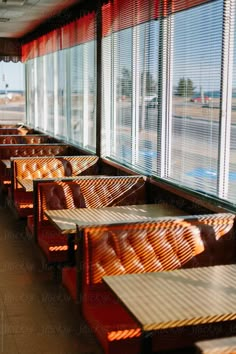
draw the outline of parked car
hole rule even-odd
[[[158,104],[158,96],[153,97],[149,102],[148,101],[147,108],[157,108]]]
[[[193,96],[190,100],[191,102],[198,103],[206,103],[210,101],[211,99],[212,98],[206,95],[203,96],[203,97],[199,94],[197,94]]]

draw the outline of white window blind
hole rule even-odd
[[[45,83],[46,85],[44,93],[44,98],[46,105],[46,110],[47,128],[47,132],[52,133],[50,134],[54,135],[54,53],[45,56],[45,61],[46,77],[46,81]]]
[[[43,57],[39,57],[35,59],[37,64],[37,89],[38,109],[38,114],[39,118],[38,123],[38,127],[43,131],[47,129],[47,120],[45,96],[44,91],[45,93],[46,77],[45,62],[45,58]]]
[[[27,123],[34,125],[35,123],[35,106],[36,100],[35,96],[36,92],[35,81],[35,77],[34,62],[35,61],[31,60],[26,63],[27,79],[27,103],[28,101],[27,108]]]
[[[157,133],[158,111],[158,68],[159,46],[159,22],[157,18],[156,2],[146,0],[142,1],[132,0],[126,1],[116,0],[103,6],[103,29],[102,52],[102,71],[103,75],[102,86],[102,154],[128,166],[134,167],[149,174],[154,174],[157,170]]]
[[[169,28],[168,38],[172,42],[168,49],[171,66],[171,75],[166,77],[171,83],[169,95],[170,99],[169,129],[167,133],[169,144],[167,154],[169,163],[166,177],[170,180],[202,192],[217,195],[217,183],[219,162],[220,136],[220,117],[221,91],[222,52],[223,24],[223,17],[224,13],[223,0],[216,0],[180,11],[168,14]],[[182,0],[184,9],[186,1]],[[177,1],[180,8],[181,1]]]
[[[95,52],[96,48],[96,44],[95,40],[91,40],[90,42],[84,43],[72,48],[69,50],[70,58],[70,96],[71,118],[70,120],[71,124],[71,140],[80,146],[85,148],[91,151],[95,151],[96,147],[96,68],[96,57]]]
[[[229,52],[230,60],[232,57],[232,61],[230,61],[229,74],[233,81],[229,83],[229,92],[230,98],[229,109],[228,114],[231,114],[230,129],[230,152],[229,161],[228,176],[226,177],[226,188],[225,199],[226,199],[235,204],[236,204],[236,11],[235,0],[230,0],[228,7],[228,21],[230,26],[229,33],[230,46],[229,47]],[[228,189],[227,187],[228,182]]]
[[[57,87],[55,91],[56,97],[57,98],[56,103],[55,111],[57,112],[57,116],[55,120],[55,131],[58,136],[66,139],[68,135],[67,120],[67,75],[68,77],[67,68],[67,50],[62,50],[57,53],[56,57],[57,61],[57,68],[56,66],[57,71],[55,74],[57,77]]]

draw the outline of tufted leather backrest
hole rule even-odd
[[[76,176],[85,171],[90,167],[95,165],[98,160],[98,156],[92,156],[89,155],[85,156],[73,156],[53,157],[19,158],[13,160],[12,173],[14,188],[17,188],[16,178],[25,179],[48,178],[59,178],[63,177]]]
[[[47,143],[49,139],[49,137],[45,135],[41,135],[39,134],[37,135],[27,135],[23,136],[19,135],[8,135],[10,136],[4,135],[0,135],[0,144],[36,144]]]
[[[22,137],[18,136],[8,135],[10,136],[1,136],[0,139],[0,144],[13,144],[20,143],[19,139],[17,139]]]
[[[139,273],[155,271],[171,270],[179,268],[192,258],[204,251],[204,245],[198,228],[180,220],[172,219],[138,223],[99,227],[90,227],[85,230],[83,239],[85,271],[83,275],[83,281],[88,285],[100,283],[104,275],[114,275],[130,273]]]
[[[35,135],[36,136],[30,135],[24,135],[26,136],[21,136],[21,139],[22,143],[27,144],[38,144],[47,143],[49,139],[48,136],[44,135],[43,136],[39,136]]]
[[[57,159],[53,157],[49,158],[31,159],[29,160],[25,159],[19,160],[14,160],[14,176],[20,178],[24,179],[49,178],[53,178],[65,176],[65,172],[64,165],[60,159]]]
[[[0,128],[0,135],[18,135],[19,133],[19,132],[18,128]]]
[[[31,144],[33,145],[27,144],[16,144],[12,145],[8,144],[10,145],[0,145],[0,159],[9,159],[12,157],[42,156],[65,155],[68,153],[69,146],[64,144]]]
[[[118,205],[128,204],[130,195],[133,203],[133,193],[139,198],[139,191],[141,190],[145,190],[145,178],[142,176],[121,176],[119,177],[91,176],[86,177],[82,177],[73,181],[59,181],[38,183],[37,200],[37,214],[36,216],[38,221],[46,220],[46,216],[44,214],[44,210],[47,209],[45,201],[49,194],[52,200],[56,200],[55,204],[59,205],[60,193],[67,193],[68,197],[72,194],[72,198],[70,202],[67,202],[67,205],[76,205],[74,200],[75,196],[71,190],[71,186],[78,185],[83,196],[86,207],[102,207],[120,204]],[[146,202],[140,198],[137,202],[142,203]],[[145,193],[141,193],[142,196]],[[68,206],[64,208],[71,207]]]
[[[227,233],[232,229],[234,223],[235,217],[235,215],[231,213],[218,213],[214,214],[210,214],[191,216],[185,218],[186,221],[191,223],[192,225],[203,226],[208,226],[206,227],[202,227],[202,232],[205,233],[209,233],[210,229],[211,228],[214,233],[217,240]]]
[[[40,203],[40,209],[41,219],[45,218],[43,217],[44,210],[53,210],[73,208],[78,208],[85,207],[84,199],[79,185],[75,183],[71,182],[65,186],[59,184],[51,183],[42,183],[39,187],[39,193],[41,194]]]
[[[67,160],[70,164],[71,171],[71,175],[74,176],[80,175],[83,171],[87,170],[89,167],[94,166],[95,168],[95,164],[98,162],[99,158],[99,157],[91,155],[92,156],[86,155],[84,156],[70,156],[66,157]]]
[[[108,206],[115,205],[138,204],[142,204],[146,202],[145,185],[145,176],[95,176],[93,177],[82,178],[75,182],[80,183],[81,190],[83,194],[85,201],[87,207],[95,208]]]

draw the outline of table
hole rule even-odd
[[[201,325],[211,325],[211,332],[204,331],[205,340],[209,336],[217,337],[220,333],[218,331],[223,322],[227,325],[236,319],[236,265],[226,265],[186,269],[182,269],[171,271],[136,274],[132,274],[113,276],[105,276],[103,280],[140,325],[143,333],[143,339],[144,351],[148,352],[146,346],[148,341],[145,335],[150,339],[150,333],[160,333],[164,330],[172,330],[177,329],[177,334],[189,327],[194,329],[192,333],[192,340],[196,341],[201,333],[196,330],[201,328]],[[231,329],[231,335],[236,333],[235,325]],[[170,340],[165,345],[171,345]]]
[[[236,336],[232,336],[234,337],[228,337],[217,339],[208,340],[196,343],[196,348],[198,348],[198,353],[205,354],[231,354],[236,353]]]
[[[8,159],[3,159],[1,160],[3,164],[4,164],[7,169],[10,169],[11,167],[11,161]]]
[[[71,266],[75,264],[74,242],[74,235],[76,232],[76,224],[79,232],[77,243],[78,245],[77,259],[81,260],[83,256],[82,247],[83,230],[88,226],[103,226],[107,224],[112,225],[119,223],[125,223],[139,221],[150,220],[156,217],[186,215],[186,213],[179,209],[171,205],[165,204],[147,204],[141,205],[119,206],[99,208],[83,208],[73,209],[45,210],[44,213],[47,217],[57,228],[62,234],[68,234],[68,262]],[[81,273],[78,280],[78,283],[81,283]]]
[[[171,205],[162,203],[164,204],[147,204],[141,205],[119,206],[99,208],[87,208],[69,209],[51,210],[47,210],[44,212],[48,219],[64,234],[76,232],[76,224],[79,230],[81,230],[87,226],[99,226],[108,224],[113,225],[117,223],[126,223],[130,222],[150,220],[156,217],[177,216],[186,215],[186,213],[179,209]]]
[[[33,190],[33,180],[31,179],[22,179],[17,177],[17,181],[23,188],[26,192],[32,192]]]
[[[34,180],[40,182],[40,180],[47,180],[47,182],[64,181],[71,181],[78,180],[84,178],[88,178],[88,176],[70,176],[68,177],[64,176],[62,177],[53,178],[47,177],[36,178],[34,179],[20,178],[16,177],[18,183],[23,187],[26,192],[33,192],[34,188]],[[99,177],[101,176],[100,174]]]

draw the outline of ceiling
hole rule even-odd
[[[32,31],[41,24],[48,19],[59,14],[63,10],[75,4],[81,2],[77,0],[0,0],[0,37],[9,38],[20,38],[24,36],[28,33]]]

